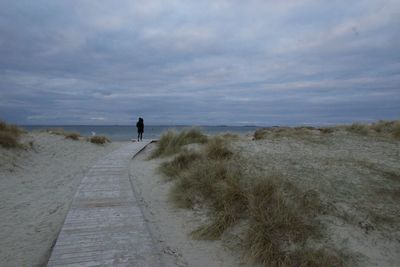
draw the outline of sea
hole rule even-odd
[[[77,132],[84,136],[100,135],[104,135],[114,141],[129,141],[137,137],[137,130],[136,126],[106,125],[97,126],[87,125],[23,125],[22,127],[28,131],[42,131],[61,128],[68,132]],[[174,129],[178,131],[187,128],[196,127],[202,130],[205,134],[212,135],[227,133],[246,134],[250,134],[262,127],[254,126],[227,126],[223,125],[219,126],[199,126],[177,125],[173,126],[163,125],[146,125],[144,131],[143,138],[150,139],[159,139],[162,134],[170,129]]]

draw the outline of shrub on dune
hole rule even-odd
[[[179,154],[171,161],[162,163],[159,168],[159,171],[165,175],[168,179],[173,179],[177,177],[181,172],[189,168],[191,164],[197,160],[199,160],[202,156],[200,153],[190,150],[185,149]]]
[[[374,123],[369,127],[373,130],[378,133],[382,134],[386,134],[395,138],[396,139],[400,139],[400,121],[385,121],[381,120],[379,121]]]
[[[396,121],[393,127],[392,134],[394,138],[399,139],[400,139],[400,121]]]
[[[0,145],[5,148],[12,148],[20,146],[19,139],[24,130],[20,128],[15,125],[11,125],[4,122],[5,121],[0,121]]]
[[[65,136],[66,139],[77,140],[79,140],[80,136],[81,137],[79,133],[73,132],[69,132],[71,133],[66,133]]]
[[[345,127],[345,129],[349,132],[361,135],[365,135],[365,136],[369,134],[369,129],[368,125],[363,124],[359,123],[354,123],[349,126]]]
[[[89,139],[91,143],[98,144],[105,144],[111,142],[106,136],[91,136],[93,137],[89,137],[91,138]]]
[[[234,154],[228,149],[227,144],[227,140],[221,137],[217,136],[209,140],[206,147],[206,152],[207,156],[211,159],[228,159]]]
[[[170,130],[163,134],[157,143],[157,147],[156,148],[151,155],[150,158],[155,158],[159,157],[172,155],[179,152],[181,150],[182,146],[193,143],[203,143],[207,142],[207,137],[199,129],[195,128],[185,129],[179,132],[174,131]]]
[[[226,230],[236,225],[241,221],[245,221],[240,230],[244,237],[244,249],[249,261],[266,266],[300,266],[296,263],[307,264],[303,266],[316,266],[322,262],[326,266],[342,266],[335,264],[341,260],[325,251],[311,248],[305,246],[306,241],[319,236],[320,230],[314,219],[320,210],[321,206],[318,193],[314,191],[303,192],[290,183],[285,177],[279,174],[259,174],[254,177],[254,173],[250,174],[237,162],[233,152],[229,150],[227,141],[218,136],[210,139],[201,151],[197,152],[184,150],[171,161],[162,164],[160,168],[161,172],[174,182],[170,192],[170,199],[180,208],[192,208],[196,205],[208,207],[209,215],[209,221],[190,233],[194,239],[218,240]],[[293,248],[288,250],[288,243]]]
[[[257,129],[254,134],[254,139],[257,140],[263,139],[266,138],[266,137],[268,133],[268,129],[264,128],[260,129]]]
[[[52,128],[50,129],[46,129],[46,132],[54,135],[58,135],[63,136],[67,139],[76,140],[80,140],[78,139],[82,136],[77,132],[68,132],[66,131],[62,128]]]

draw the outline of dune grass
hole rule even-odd
[[[189,168],[191,164],[197,160],[201,159],[202,155],[198,152],[191,150],[185,149],[173,159],[173,160],[169,162],[164,162],[160,165],[159,170],[162,173],[166,176],[168,180],[171,180],[175,178],[184,170]]]
[[[80,139],[81,135],[79,133],[75,132],[70,132],[65,134],[65,138],[68,139],[74,140],[76,141]]]
[[[318,129],[313,127],[303,126],[301,127],[279,127],[263,128],[256,130],[253,136],[254,140],[259,140],[269,138],[297,138],[312,141],[316,141],[318,136],[317,133],[321,132],[322,133],[330,133],[334,131],[324,128],[320,128]]]
[[[208,158],[217,160],[220,159],[228,159],[232,157],[233,153],[229,149],[227,146],[228,140],[221,137],[217,136],[210,139],[206,147],[206,151],[205,151]]]
[[[396,139],[400,139],[400,121],[385,121],[381,120],[372,124],[371,124],[370,128],[376,132],[379,133],[390,135],[394,138]]]
[[[367,135],[370,133],[370,127],[368,125],[359,123],[354,123],[349,126],[345,127],[345,130],[349,132],[357,134],[366,136]]]
[[[319,141],[319,133],[323,134],[326,136],[337,131],[346,131],[350,133],[362,136],[373,136],[400,139],[400,121],[397,120],[393,121],[385,121],[381,120],[370,124],[358,123],[353,123],[350,125],[339,125],[332,127],[322,127],[318,128],[310,127],[280,127],[262,128],[255,131],[253,136],[254,140],[259,140],[269,138],[280,138],[284,137],[293,138],[299,138],[304,140],[315,141]]]
[[[389,121],[380,120],[371,124],[367,124],[355,123],[349,126],[342,126],[346,131],[365,136],[377,136],[390,137],[396,139],[400,139],[400,122],[399,120]]]
[[[195,143],[207,143],[207,136],[202,133],[199,129],[195,128],[191,128],[189,129],[185,129],[179,132],[172,130],[170,130],[163,134],[160,139],[157,143],[157,147],[150,156],[150,158],[154,158],[167,156],[172,155],[179,152],[183,146],[188,144]]]
[[[0,121],[0,145],[5,148],[15,148],[21,146],[21,145],[19,141],[21,134],[24,133],[24,130],[20,128],[15,125],[9,124],[3,121]]]
[[[55,135],[63,136],[67,139],[69,139],[77,141],[82,137],[78,132],[70,132],[66,131],[62,128],[52,128],[44,130],[48,133]]]
[[[89,138],[89,140],[91,143],[98,144],[105,144],[111,142],[106,136],[93,136]]]
[[[200,151],[183,150],[171,161],[163,163],[159,169],[169,180],[175,180],[170,192],[170,198],[176,206],[189,209],[195,206],[206,207],[209,213],[209,221],[195,230],[191,234],[193,238],[213,240],[218,239],[230,228],[242,222],[240,230],[244,236],[242,245],[248,261],[263,266],[343,266],[343,261],[334,252],[306,246],[307,241],[321,236],[321,229],[314,219],[321,210],[322,204],[316,191],[303,192],[290,183],[281,173],[259,173],[246,170],[240,163],[240,156],[235,154],[229,147],[229,141],[219,136],[209,139]]]
[[[77,132],[70,132],[66,131],[62,128],[49,128],[51,129],[46,129],[46,132],[50,133],[50,134],[63,136],[67,139],[75,140],[76,141],[81,140],[85,140],[94,144],[103,144],[110,143],[111,141],[108,137],[104,136],[96,136],[86,137],[82,136]]]
[[[393,124],[392,133],[393,137],[400,140],[400,121],[396,121],[394,125]]]

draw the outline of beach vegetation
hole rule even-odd
[[[357,134],[366,136],[367,135],[370,133],[370,127],[368,125],[359,123],[354,123],[349,126],[346,126],[345,129],[346,131]]]
[[[219,136],[214,136],[216,137],[211,138],[207,144],[205,148],[206,150],[206,154],[208,158],[217,160],[220,159],[229,159],[233,154],[231,150],[227,147],[227,139],[224,138]]]
[[[259,140],[269,138],[273,139],[274,138],[295,138],[305,140],[315,141],[315,140],[318,136],[319,131],[316,128],[308,126],[302,126],[300,127],[277,127],[263,128],[256,130],[253,136],[254,141],[255,140]]]
[[[322,205],[318,192],[311,190],[303,192],[293,184],[282,174],[248,171],[240,162],[240,157],[230,149],[229,141],[219,136],[210,138],[200,151],[183,150],[171,161],[163,163],[159,169],[169,180],[175,180],[170,192],[170,199],[177,207],[184,208],[204,207],[209,215],[209,220],[191,233],[193,239],[204,239],[211,240],[220,239],[224,233],[235,226],[240,225],[240,230],[243,241],[244,252],[249,261],[264,266],[321,266],[343,266],[341,259],[333,251],[305,246],[308,240],[320,238],[322,230],[315,219],[322,209]]]
[[[201,132],[201,130],[197,128],[192,128],[188,129],[183,129],[182,131],[178,132],[174,130],[169,130],[163,134],[157,143],[156,149],[152,153],[149,158],[154,158],[168,156],[178,153],[182,148],[183,146],[194,143],[207,143],[207,136]]]
[[[372,124],[371,124],[370,128],[376,132],[379,133],[390,135],[396,139],[400,139],[400,121],[387,121],[381,120]]]
[[[78,139],[82,136],[78,133],[76,132],[68,132],[70,133],[66,133],[65,136],[66,139],[76,140],[80,140]]]
[[[62,128],[47,128],[49,129],[45,129],[45,133],[46,132],[50,134],[56,135],[60,135],[64,136],[68,133]]]
[[[111,142],[110,139],[105,136],[93,136],[89,138],[89,140],[91,143],[98,144],[105,144]]]
[[[317,129],[323,134],[330,134],[336,131],[337,129],[333,127],[322,127]]]
[[[0,145],[5,148],[15,148],[21,146],[20,142],[19,141],[20,137],[25,131],[21,128],[15,125],[6,123],[7,122],[1,121],[0,122]]]
[[[191,164],[195,162],[197,160],[201,159],[202,155],[198,152],[193,150],[185,149],[183,149],[172,161],[164,162],[160,165],[159,170],[162,173],[166,176],[168,180],[171,180],[175,178],[183,171],[189,168]]]
[[[266,138],[268,131],[268,129],[266,128],[260,128],[262,129],[257,129],[254,133],[254,139],[256,140],[260,140]]]
[[[81,136],[78,132],[70,132],[66,131],[62,128],[50,128],[45,130],[46,132],[51,134],[53,135],[57,135],[65,137],[67,139],[76,140],[74,141],[80,140]]]
[[[390,121],[381,120],[370,124],[354,123],[350,125],[339,125],[332,127],[324,127],[316,128],[308,126],[294,127],[273,127],[257,129],[254,133],[253,138],[254,140],[258,140],[270,138],[280,138],[284,137],[291,138],[298,138],[311,141],[320,141],[322,136],[318,134],[320,133],[325,136],[338,131],[346,131],[346,132],[362,136],[382,137],[389,138],[400,139],[400,120]]]
[[[372,136],[376,136],[391,137],[396,139],[400,139],[400,122],[399,120],[389,121],[379,120],[379,121],[369,124],[353,123],[352,125],[348,126],[338,126],[339,128],[344,127],[344,129],[350,132],[365,136],[369,135]]]
[[[393,137],[400,140],[400,121],[396,121],[394,124],[392,132]]]

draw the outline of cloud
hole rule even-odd
[[[357,120],[396,119],[400,113],[400,62],[400,4],[396,1],[382,1],[362,0],[349,5],[340,1],[322,2],[308,0],[298,1],[138,1],[65,1],[7,1],[0,2],[0,118],[23,124],[131,124],[140,114],[150,124],[301,124],[305,122],[325,123],[339,123]]]

